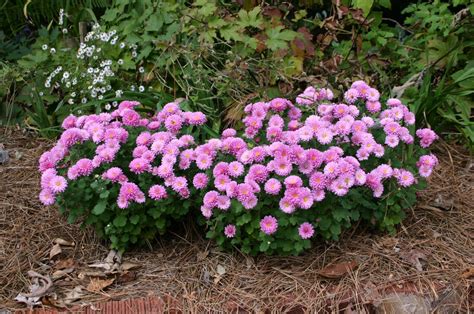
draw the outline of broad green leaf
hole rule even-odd
[[[127,221],[127,217],[123,215],[119,215],[113,220],[113,224],[117,227],[123,227],[125,226]]]
[[[251,11],[247,12],[247,11],[243,9],[238,12],[239,19],[237,23],[243,28],[247,27],[251,27],[260,28],[263,21],[259,14],[261,10],[259,6],[255,6]]]
[[[164,22],[161,14],[154,13],[156,14],[151,15],[147,22],[145,30],[148,31],[157,31],[157,32],[161,30],[163,26],[163,22]]]
[[[105,211],[107,203],[105,202],[107,201],[100,201],[100,202],[96,204],[94,208],[92,209],[92,213],[95,215],[100,215]]]
[[[352,0],[352,4],[355,8],[359,8],[363,10],[364,16],[367,16],[370,12],[374,2],[374,0]]]

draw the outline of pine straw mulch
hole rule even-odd
[[[432,178],[428,189],[422,193],[418,207],[411,210],[396,235],[374,234],[360,228],[347,231],[338,243],[321,243],[301,257],[247,257],[237,252],[229,253],[220,251],[210,242],[200,237],[197,231],[179,227],[183,231],[153,244],[153,249],[125,253],[124,260],[141,265],[138,269],[128,272],[102,291],[92,292],[83,289],[83,295],[71,305],[90,304],[95,302],[156,295],[176,301],[175,305],[186,312],[212,310],[228,311],[237,309],[258,312],[274,309],[324,309],[329,312],[338,311],[349,305],[356,309],[373,309],[389,293],[410,293],[422,295],[430,302],[433,309],[451,303],[454,307],[450,311],[468,312],[473,305],[474,247],[473,243],[474,217],[473,205],[474,181],[472,157],[461,148],[441,143],[435,148],[441,164]],[[0,141],[10,153],[10,162],[0,166],[0,266],[0,303],[7,309],[17,309],[25,306],[13,300],[19,292],[26,292],[30,283],[27,272],[33,270],[50,276],[54,269],[49,258],[53,240],[58,237],[75,242],[75,246],[63,250],[60,259],[72,258],[77,269],[62,279],[55,282],[54,291],[59,299],[78,285],[87,286],[88,278],[78,279],[78,273],[90,264],[104,259],[109,251],[90,229],[82,230],[76,225],[68,225],[55,209],[42,206],[37,199],[38,185],[37,159],[51,144],[23,131],[0,129]],[[349,261],[353,267],[345,274],[336,275],[336,279],[327,279],[327,265],[340,266]]]

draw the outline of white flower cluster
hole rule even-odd
[[[116,31],[112,30],[107,32],[101,31],[99,23],[92,26],[92,31],[87,34],[77,50],[76,57],[77,62],[73,62],[69,69],[64,69],[63,66],[59,66],[47,76],[44,86],[48,88],[54,87],[63,89],[68,95],[67,103],[74,104],[76,99],[82,103],[86,103],[90,99],[104,99],[105,94],[112,91],[112,81],[116,74],[114,71],[119,70],[124,63],[124,59],[118,59],[116,62],[108,58],[108,52],[116,45],[119,38]],[[127,45],[122,42],[117,46],[127,54],[131,55],[132,59],[137,57],[137,45]],[[62,25],[65,14],[61,8],[58,25]],[[115,97],[119,98],[123,95],[123,91],[119,89],[115,91]],[[114,103],[105,105],[105,110],[110,110]],[[52,55],[56,53],[56,49],[52,47],[49,51]],[[138,90],[141,92],[145,91],[145,86],[139,86]],[[139,73],[142,74],[146,71],[144,68],[140,66]],[[79,84],[77,83],[81,83],[71,91],[64,90]],[[41,48],[46,51],[49,47],[45,44]],[[131,85],[130,90],[135,91],[135,86]],[[67,68],[69,67],[69,62],[68,65],[62,64]]]

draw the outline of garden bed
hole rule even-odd
[[[74,307],[112,300],[158,296],[167,304],[186,312],[215,309],[259,312],[271,309],[307,309],[324,308],[330,311],[342,310],[347,307],[373,309],[382,308],[386,299],[395,294],[420,295],[431,309],[442,309],[448,312],[464,312],[472,306],[474,270],[473,243],[472,237],[474,216],[472,198],[474,178],[472,157],[461,148],[440,142],[434,150],[441,163],[430,180],[429,188],[422,193],[417,207],[408,211],[408,216],[395,235],[377,234],[361,228],[356,228],[345,232],[338,243],[320,243],[308,253],[298,257],[263,257],[251,258],[238,253],[222,252],[184,222],[173,235],[150,244],[151,248],[126,253],[123,257],[122,265],[128,262],[129,267],[112,272],[87,266],[104,260],[108,253],[107,247],[97,239],[92,230],[82,230],[76,225],[70,225],[52,208],[41,205],[37,197],[39,191],[37,161],[42,152],[49,147],[49,143],[21,130],[0,129],[0,143],[9,151],[10,161],[0,167],[0,244],[0,263],[3,267],[0,277],[0,303],[7,309],[25,308],[24,304],[14,301],[18,293],[27,292],[30,282],[27,273],[30,269],[49,277],[57,270],[68,270],[65,275],[54,281],[52,292],[40,300],[44,304]],[[75,243],[71,246],[61,246],[62,252],[50,258],[53,241],[58,238]],[[103,289],[91,287],[91,281],[95,281]],[[59,267],[60,262],[68,267]]]

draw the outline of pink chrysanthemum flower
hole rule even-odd
[[[241,202],[244,208],[248,210],[252,209],[253,208],[257,205],[258,201],[258,199],[255,195],[251,194],[248,198],[242,200]]]
[[[278,228],[278,222],[276,218],[272,216],[268,215],[269,216],[265,216],[260,222],[260,225],[261,231],[268,235],[270,235],[276,232]]]
[[[387,106],[390,107],[396,107],[402,105],[401,101],[398,99],[395,98],[391,98],[387,100]]]
[[[46,169],[41,175],[41,179],[40,184],[43,189],[48,189],[51,179],[52,179],[57,175],[57,171],[55,169],[51,168],[50,169]]]
[[[231,204],[230,198],[228,196],[224,195],[220,195],[217,199],[217,207],[220,209],[225,211],[229,209]]]
[[[296,208],[292,201],[288,198],[287,197],[283,197],[280,201],[279,204],[280,210],[284,212],[285,213],[290,214],[294,212]]]
[[[207,219],[210,219],[212,216],[212,208],[210,208],[206,206],[201,206],[201,212],[203,216]]]
[[[323,190],[314,190],[313,189],[312,194],[314,201],[319,202],[323,200],[324,200],[325,196],[325,191]]]
[[[281,176],[286,176],[291,173],[292,169],[292,164],[287,159],[279,158],[281,159],[274,160],[274,169],[273,171],[277,174]]]
[[[205,154],[201,154],[197,156],[196,160],[196,164],[198,168],[202,170],[206,170],[210,168],[212,164],[212,160],[210,156]]]
[[[353,104],[360,96],[360,94],[358,90],[353,88],[351,88],[344,93],[344,98],[349,104]]]
[[[432,168],[428,166],[423,165],[419,167],[419,173],[421,177],[425,177],[425,178],[430,176],[432,172],[433,168]]]
[[[395,148],[399,143],[399,139],[397,135],[387,135],[385,139],[385,144],[390,147],[393,148]]]
[[[229,163],[228,170],[229,175],[233,177],[239,177],[243,174],[244,170],[244,166],[240,162],[236,161],[232,161],[234,162]]]
[[[130,162],[129,167],[132,172],[136,174],[141,174],[151,169],[149,161],[143,158],[135,158]]]
[[[237,197],[240,202],[242,202],[247,199],[253,196],[253,188],[251,184],[246,183],[242,183],[237,185],[236,190]]]
[[[161,185],[154,185],[152,186],[151,186],[148,192],[149,197],[154,200],[159,200],[167,198],[167,193],[165,187],[164,187]]]
[[[77,117],[71,114],[72,115],[67,116],[63,121],[62,126],[63,129],[67,129],[76,127]]]
[[[217,205],[217,201],[220,194],[216,191],[210,191],[206,193],[203,199],[204,205],[206,207],[211,209],[215,207]]]
[[[117,182],[124,181],[125,177],[121,168],[116,167],[112,167],[103,173],[102,178],[113,182]]]
[[[370,101],[374,102],[379,100],[380,96],[380,94],[378,90],[374,88],[369,88],[367,92],[367,96],[366,97],[368,101]]]
[[[228,224],[224,229],[224,233],[227,238],[231,238],[235,237],[236,233],[236,226],[232,224]]]
[[[140,115],[135,111],[131,109],[126,109],[122,111],[121,115],[123,124],[129,126],[138,126],[140,122]]]
[[[236,130],[232,128],[227,128],[229,129],[225,129],[222,133],[222,138],[224,138],[233,137],[237,135],[237,134]]]
[[[420,138],[420,146],[424,148],[426,148],[430,146],[434,141],[438,139],[438,137],[435,132],[428,128],[423,128],[425,129],[418,129],[416,132],[416,136]]]
[[[398,173],[396,177],[399,185],[404,187],[408,187],[414,184],[415,183],[415,179],[412,173],[409,171],[402,169],[398,172]]]
[[[195,175],[193,179],[193,184],[196,189],[202,189],[206,187],[208,183],[208,176],[204,173],[199,173]]]
[[[298,188],[302,186],[303,184],[303,182],[301,178],[295,175],[292,175],[285,178],[284,183],[287,188]]]
[[[321,190],[325,188],[326,186],[326,177],[323,173],[319,172],[314,172],[310,177],[309,182],[310,186],[314,189],[317,190]]]
[[[325,145],[330,143],[333,139],[333,133],[329,130],[330,129],[324,128],[316,132],[316,135],[317,139],[320,143]]]
[[[258,183],[263,183],[267,178],[269,173],[267,168],[266,167],[266,166],[259,164],[253,164],[249,169],[248,175],[255,181]]]
[[[271,101],[270,102],[270,107],[273,111],[280,112],[281,112],[288,108],[288,107],[292,105],[290,101],[286,99],[280,98],[276,98]]]
[[[57,193],[61,193],[65,191],[67,187],[67,182],[65,178],[61,176],[54,176],[49,182],[49,187],[52,192]]]
[[[304,222],[299,226],[298,231],[299,234],[302,239],[308,239],[314,236],[314,229],[313,225],[307,222]]]
[[[226,175],[228,174],[229,164],[226,162],[220,162],[216,164],[216,165],[213,169],[213,176],[216,177],[222,175]]]
[[[187,188],[187,179],[184,177],[175,177],[172,183],[172,188],[175,192],[179,192],[182,190]]]
[[[278,195],[280,191],[282,186],[280,182],[276,179],[275,178],[271,178],[265,183],[264,188],[264,189],[267,194],[274,195]]]
[[[216,178],[215,176],[214,185],[218,191],[225,191],[227,185],[231,180],[229,177],[229,176],[222,174],[223,175],[218,175]]]
[[[298,204],[300,208],[304,209],[308,209],[312,207],[314,202],[313,197],[311,193],[311,190],[307,188],[304,188],[300,190],[299,200]]]
[[[44,189],[40,192],[39,197],[39,198],[42,204],[48,206],[53,205],[55,202],[55,197],[52,191],[48,189]]]

